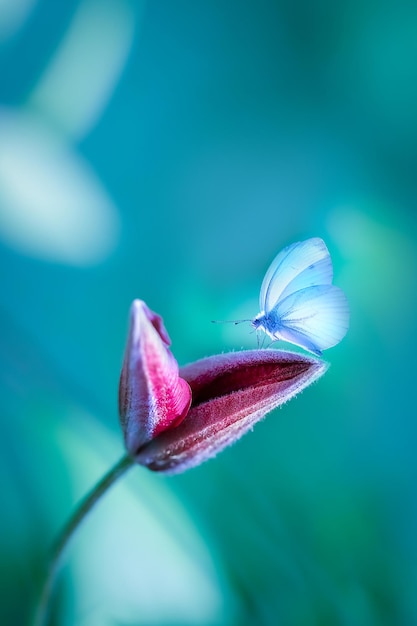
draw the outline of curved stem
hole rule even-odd
[[[80,503],[62,530],[55,543],[52,549],[46,574],[36,611],[33,626],[47,626],[50,610],[50,604],[55,580],[59,571],[66,548],[73,535],[90,511],[116,480],[120,477],[133,465],[134,461],[130,456],[126,455],[120,459],[85,497]]]

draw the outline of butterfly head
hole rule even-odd
[[[258,329],[263,329],[265,320],[266,320],[266,315],[264,311],[261,311],[251,322],[252,326],[257,330]]]

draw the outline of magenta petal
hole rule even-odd
[[[170,340],[163,324],[162,318],[150,310],[142,300],[136,300],[132,303],[129,333],[119,387],[119,413],[127,450],[131,455],[135,455],[139,448],[162,432],[179,424],[187,413],[191,402],[191,393],[189,385],[184,379],[179,377],[177,362],[168,348]]]
[[[136,456],[136,460],[150,469],[173,474],[182,472],[207,460],[238,439],[270,411],[287,401],[323,374],[327,368],[327,364],[315,358],[293,353],[274,350],[253,350],[219,355],[203,359],[181,369],[181,374],[190,385],[193,395],[190,411],[182,423],[176,428],[163,433],[142,448]]]

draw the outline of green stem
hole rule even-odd
[[[80,503],[62,530],[55,543],[52,549],[49,562],[36,611],[33,626],[47,626],[50,612],[52,595],[54,584],[62,562],[64,554],[68,544],[75,532],[93,507],[112,485],[119,478],[132,466],[134,462],[130,456],[127,455],[120,459],[85,497]]]

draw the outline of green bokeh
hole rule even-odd
[[[336,283],[346,291],[351,307],[351,327],[344,341],[324,355],[332,365],[326,376],[213,461],[176,478],[164,478],[138,468],[103,501],[73,543],[58,589],[54,620],[59,625],[186,625],[409,626],[417,623],[417,479],[415,398],[417,222],[417,4],[402,2],[227,2],[92,0],[56,2],[6,0],[0,7],[0,384],[2,403],[0,450],[2,501],[0,542],[1,624],[27,624],[48,546],[76,502],[123,452],[117,417],[117,387],[131,299],[138,297],[163,316],[180,364],[217,352],[256,345],[247,325],[211,325],[210,320],[254,317],[262,275],[275,254],[288,243],[312,236],[323,236],[333,256]]]

